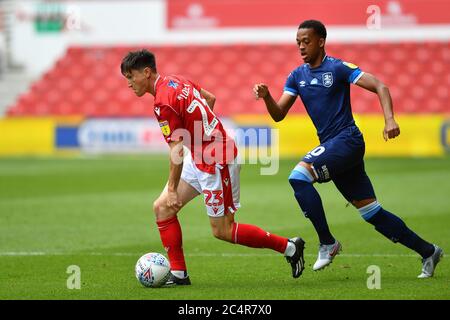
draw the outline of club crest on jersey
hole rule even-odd
[[[323,86],[327,87],[331,87],[333,83],[333,77],[331,72],[327,72],[322,75],[322,80]]]
[[[159,124],[162,132],[164,136],[169,136],[171,132],[170,128],[169,123],[168,121],[160,121]]]
[[[169,87],[171,87],[175,89],[178,87],[178,83],[174,82],[173,80],[169,80],[168,84],[166,85]]]

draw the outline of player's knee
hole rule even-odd
[[[212,228],[212,233],[214,237],[220,240],[223,240],[224,236],[223,231],[217,228]]]
[[[219,225],[221,226],[212,226],[212,232],[214,237],[218,239],[223,241],[232,242],[231,239],[232,239],[231,234],[232,234],[232,230],[223,225]]]
[[[163,214],[165,210],[163,203],[160,199],[158,199],[154,201],[153,206],[153,211],[156,217],[163,215]]]
[[[299,164],[292,170],[290,175],[288,179],[292,187],[296,192],[299,187],[299,186],[305,183],[312,183],[314,182],[314,178],[309,171],[309,170],[300,164]]]
[[[358,201],[353,201],[352,204],[357,208],[360,213],[361,217],[366,221],[369,222],[381,209],[381,205],[376,200],[372,200],[370,203]],[[361,205],[364,204],[366,205]]]
[[[153,211],[155,215],[157,221],[165,220],[170,218],[177,214],[178,211],[176,209],[170,208],[167,205],[164,200],[159,199],[153,202]]]
[[[225,234],[224,230],[217,228],[213,228],[212,231],[214,237],[220,240],[226,240],[227,236],[226,238],[226,232]]]
[[[353,200],[352,202],[353,206],[359,210],[362,208],[372,204],[373,203],[377,203],[377,200],[374,198],[369,198],[371,199],[357,200]]]
[[[160,201],[156,200],[153,203],[153,211],[156,216],[158,215],[160,211],[160,207],[159,202]]]

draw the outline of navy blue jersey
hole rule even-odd
[[[325,56],[320,66],[316,68],[311,68],[308,64],[304,64],[297,68],[288,76],[284,89],[285,93],[295,96],[299,95],[306,109],[316,128],[319,138],[322,143],[338,134],[342,130],[348,127],[355,125],[351,109],[350,96],[350,84],[357,82],[363,73],[357,66],[332,57]]]

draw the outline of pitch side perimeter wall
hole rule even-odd
[[[12,16],[8,19],[12,29],[11,40],[11,50],[15,62],[24,65],[31,76],[38,76],[49,69],[57,59],[63,55],[70,45],[133,45],[137,46],[203,44],[226,43],[295,43],[295,32],[300,21],[312,18],[321,19],[327,26],[329,36],[327,42],[429,41],[448,41],[450,37],[450,2],[446,0],[347,0],[343,1],[327,0],[248,0],[238,1],[216,0],[53,0],[21,0],[13,2]],[[48,16],[55,17],[46,21]]]
[[[9,118],[0,120],[0,156],[42,156],[76,154],[167,153],[167,146],[163,140],[158,123],[154,118],[106,119],[59,118]],[[397,120],[401,125],[402,133],[398,138],[385,142],[382,137],[384,122],[382,115],[355,115],[357,121],[366,139],[366,156],[441,156],[450,151],[450,119],[443,115],[398,115]],[[300,157],[317,146],[318,140],[310,120],[305,115],[292,115],[280,123],[273,122],[265,115],[242,115],[223,120],[225,127],[232,132],[240,147],[242,154],[255,151],[259,148],[269,147],[279,151],[280,157]]]

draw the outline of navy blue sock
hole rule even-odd
[[[302,210],[306,217],[310,219],[318,235],[321,244],[333,244],[335,241],[334,237],[331,235],[326,219],[322,203],[320,196],[316,190],[311,183],[306,181],[295,179],[290,178],[289,181],[291,185],[294,190],[295,197]]]
[[[376,230],[394,242],[398,242],[420,254],[423,258],[427,258],[434,253],[434,246],[421,238],[419,236],[406,226],[402,219],[380,207],[378,208],[380,209],[369,218],[365,220],[375,226]]]

